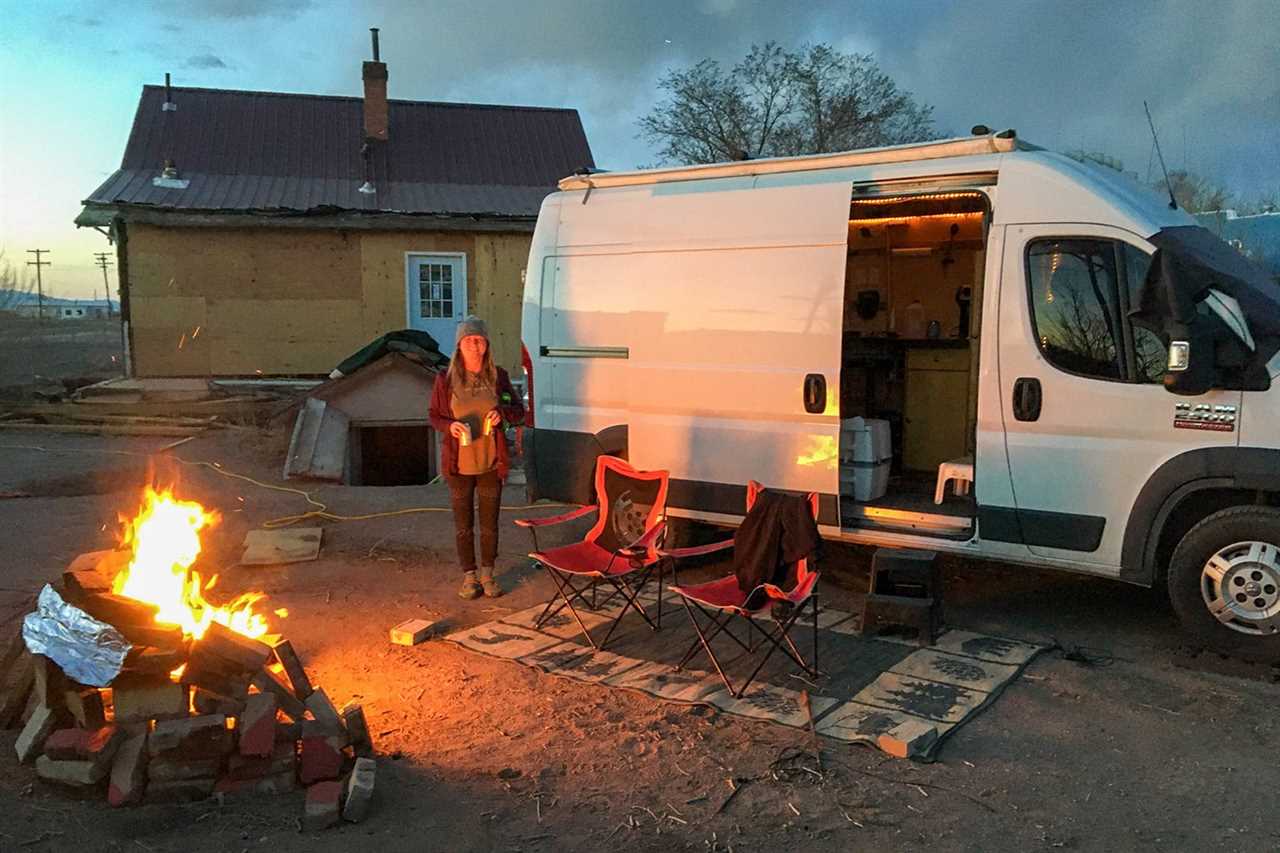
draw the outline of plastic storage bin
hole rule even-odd
[[[887,490],[892,454],[889,421],[856,417],[843,420],[841,425],[840,464],[839,474],[841,495],[862,502],[873,501],[883,496]]]

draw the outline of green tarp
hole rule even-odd
[[[426,366],[433,367],[442,367],[448,363],[448,357],[440,352],[437,341],[425,331],[410,329],[405,329],[387,333],[374,340],[341,362],[330,376],[332,378],[349,375],[380,358],[390,352],[402,352],[418,355]]]

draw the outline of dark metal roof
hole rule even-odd
[[[363,121],[362,98],[235,91],[173,87],[170,92],[176,111],[164,111],[165,89],[145,85],[120,169],[86,199],[87,205],[140,205],[171,211],[263,212],[294,213],[346,211],[467,216],[536,217],[541,201],[562,177],[594,162],[576,110],[389,100],[389,141],[372,143],[367,167],[362,158]],[[166,160],[172,160],[188,185],[183,190],[152,185]],[[377,191],[371,195],[356,191],[368,176]]]

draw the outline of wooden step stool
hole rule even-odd
[[[862,633],[866,636],[874,636],[887,630],[914,629],[916,642],[922,646],[932,645],[941,629],[943,592],[941,574],[935,551],[880,548],[873,554],[870,590],[864,602],[862,618]]]

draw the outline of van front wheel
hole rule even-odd
[[[1209,648],[1257,661],[1280,661],[1280,509],[1256,506],[1226,508],[1205,518],[1186,534],[1173,552],[1168,575],[1168,592],[1174,609],[1185,630]]]

